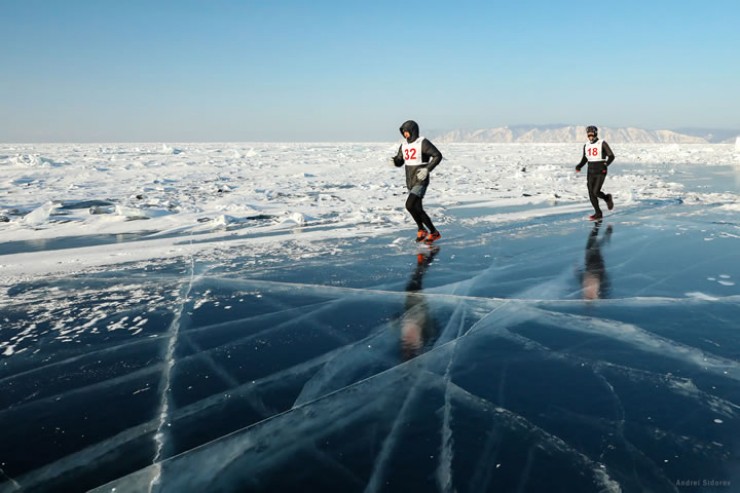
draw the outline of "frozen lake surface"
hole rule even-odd
[[[364,214],[368,228],[331,223],[329,205],[288,224],[275,219],[281,212],[257,207],[212,229],[159,224],[154,216],[136,231],[127,220],[123,230],[68,228],[76,219],[55,221],[52,213],[32,231],[11,219],[0,247],[0,262],[6,267],[0,324],[0,491],[225,491],[660,492],[736,491],[740,486],[740,221],[734,199],[739,187],[732,164],[675,167],[658,159],[647,167],[633,159],[606,181],[624,198],[599,224],[589,223],[584,177],[538,190],[549,198],[522,202],[486,196],[427,201],[444,237],[432,248],[413,244],[414,229],[404,219],[402,190],[391,193],[396,221],[372,221],[384,204],[349,208],[347,215]],[[65,197],[70,211],[108,204],[79,204],[88,197]],[[642,173],[650,174],[637,191],[622,183],[639,181]],[[517,180],[503,187],[521,196]],[[335,205],[352,200],[337,192]],[[654,183],[664,194],[647,190]]]

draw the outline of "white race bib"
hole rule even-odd
[[[586,144],[585,151],[588,162],[598,161],[602,161],[605,159],[602,155],[602,140],[598,139],[593,143],[590,142]]]
[[[422,164],[422,144],[425,137],[420,137],[412,143],[403,142],[401,150],[406,166],[418,166]]]

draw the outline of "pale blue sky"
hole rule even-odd
[[[740,2],[732,0],[574,2],[550,0],[468,1],[385,1],[87,0],[0,0],[0,142],[228,141],[381,141],[398,139],[397,127],[406,119],[417,119],[425,133],[457,128],[473,129],[522,124],[589,124],[651,128],[698,127],[740,129]]]

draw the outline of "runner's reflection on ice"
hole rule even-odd
[[[405,311],[400,321],[401,325],[400,330],[401,356],[404,361],[414,358],[432,346],[437,336],[438,331],[430,310],[426,296],[421,293],[423,277],[440,249],[437,245],[426,250],[417,254],[415,268],[406,286],[407,295],[405,301]]]
[[[602,246],[610,241],[613,230],[611,225],[607,226],[605,233],[599,238],[599,231],[603,222],[597,220],[589,234],[585,249],[584,268],[580,273],[583,299],[588,300],[592,300],[606,298],[609,296],[610,284],[601,250]]]

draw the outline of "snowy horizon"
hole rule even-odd
[[[485,127],[433,128],[423,133],[436,142],[445,143],[557,143],[570,144],[584,141],[584,125],[570,124],[510,124],[496,127]],[[600,126],[602,137],[615,143],[626,144],[733,144],[740,136],[740,129],[712,127],[670,128],[665,127],[607,126]],[[353,143],[380,144],[388,140],[380,138],[356,139],[207,139],[200,140],[196,139],[153,138],[136,140],[114,139],[71,140],[27,141],[0,141],[2,146],[54,145],[146,145],[157,144],[168,145],[229,144],[233,145],[286,144],[349,144]]]

